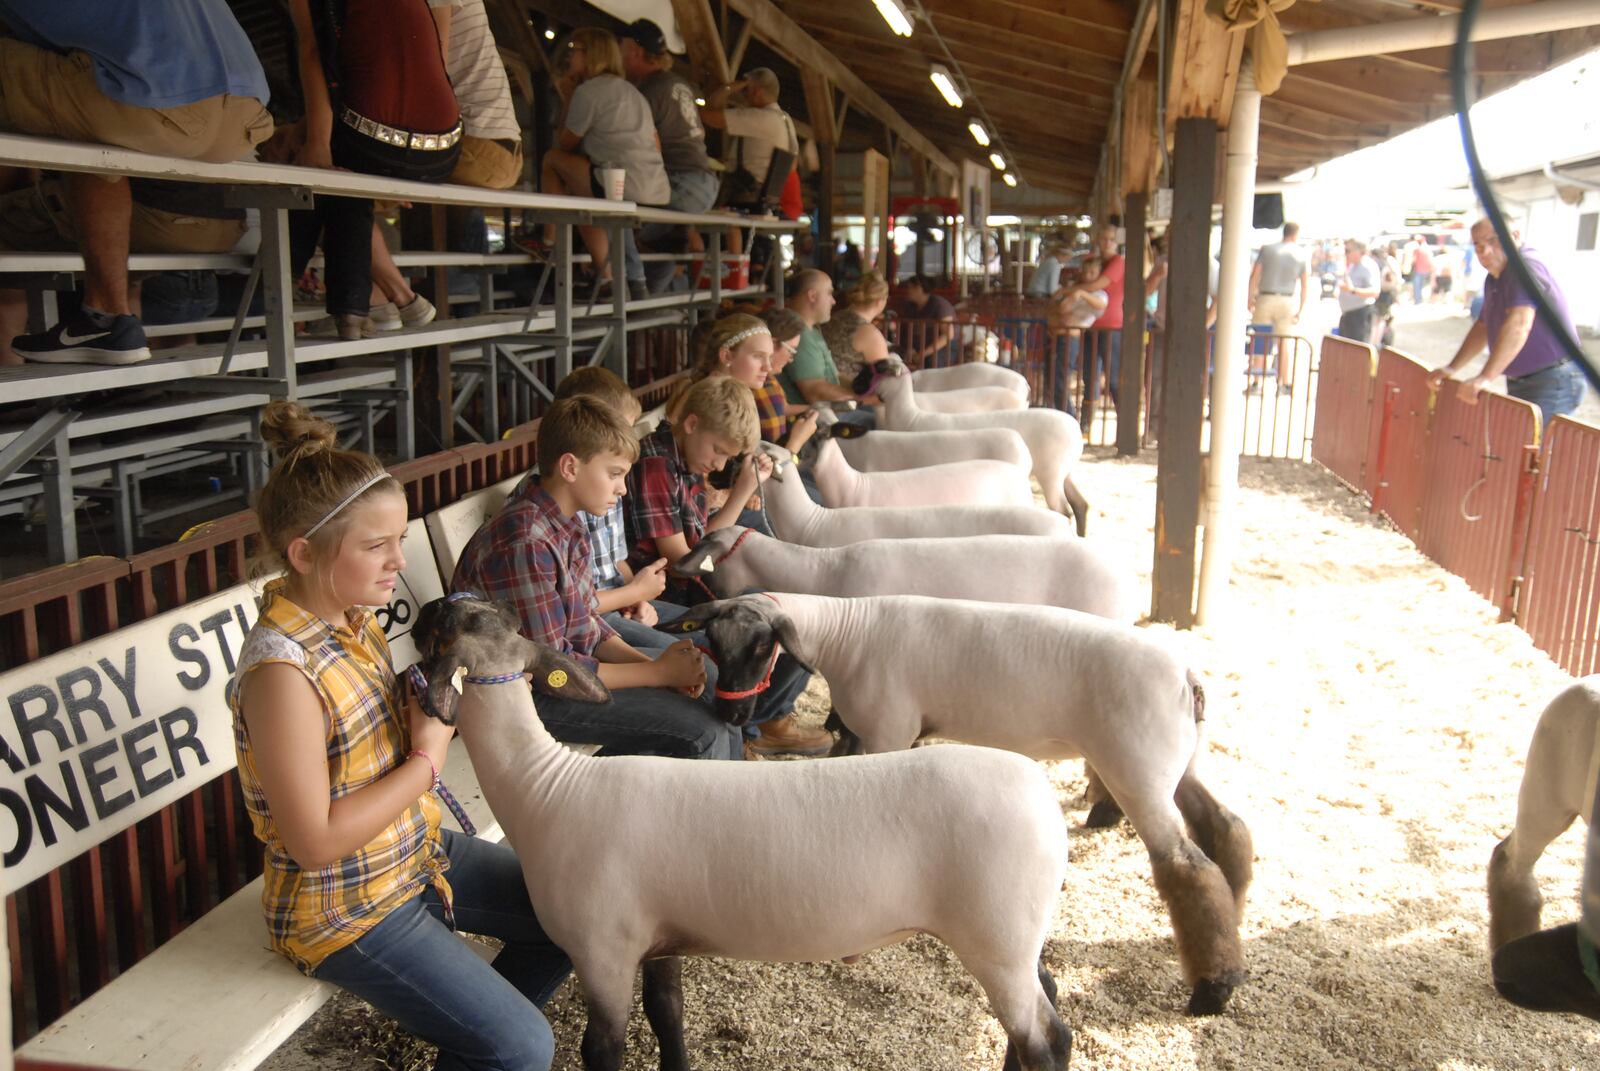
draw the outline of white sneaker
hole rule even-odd
[[[363,326],[363,337],[372,337],[381,332],[396,331],[406,327],[418,327],[432,322],[438,314],[435,306],[422,295],[415,295],[412,301],[404,306],[398,307],[391,301],[372,307]]]

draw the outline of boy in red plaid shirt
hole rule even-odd
[[[712,376],[695,383],[683,398],[676,423],[664,424],[640,443],[640,459],[627,476],[628,493],[624,510],[630,546],[629,561],[636,569],[663,557],[673,563],[684,557],[706,532],[736,524],[743,505],[757,489],[759,477],[771,475],[772,461],[755,450],[759,441],[757,411],[749,387],[728,376]],[[792,713],[794,701],[804,689],[809,675],[785,653],[777,663],[769,691],[764,694],[753,721],[759,724],[759,736],[749,743],[756,754],[823,754],[832,748],[831,733],[798,727]],[[743,455],[744,462],[723,506],[715,515],[707,513],[705,477],[723,468],[732,457]]]
[[[601,745],[603,754],[651,754],[675,757],[740,759],[744,754],[741,731],[717,719],[710,701],[714,671],[687,640],[650,655],[629,646],[596,612],[596,596],[588,532],[577,513],[605,514],[626,489],[624,478],[639,450],[630,427],[616,414],[592,398],[580,396],[557,401],[541,420],[537,446],[541,477],[527,479],[463,550],[452,581],[452,590],[477,592],[510,605],[523,621],[523,634],[573,656],[595,671],[614,693],[611,702],[592,705],[541,695],[538,712],[548,731],[560,741]]]

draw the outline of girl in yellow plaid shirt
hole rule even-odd
[[[334,428],[297,404],[277,401],[263,411],[261,432],[279,459],[255,506],[268,563],[283,573],[266,587],[260,618],[245,641],[231,691],[240,778],[255,833],[265,846],[264,906],[271,945],[307,974],[352,991],[440,1050],[436,1068],[546,1071],[553,1055],[552,1031],[539,1010],[570,972],[570,960],[545,935],[532,910],[519,863],[511,849],[443,829],[434,794],[452,731],[402,695],[382,631],[369,608],[389,604],[405,561],[401,547],[408,508],[399,483],[371,455],[336,448]],[[457,928],[505,942],[491,966],[450,931]]]

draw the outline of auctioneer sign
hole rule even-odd
[[[0,852],[6,892],[12,892],[196,789],[237,765],[227,693],[244,637],[257,618],[257,590],[240,585],[0,675]],[[416,657],[408,634],[421,605],[442,592],[424,526],[419,519],[408,527],[406,550],[409,566],[398,583],[394,601],[377,612],[401,667]]]

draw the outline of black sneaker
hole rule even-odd
[[[647,300],[650,295],[645,283],[635,280],[630,280],[627,284],[628,300],[634,302]]]
[[[12,344],[13,352],[26,360],[44,363],[86,363],[112,365],[125,365],[149,359],[151,355],[141,323],[133,315],[120,315],[113,318],[108,326],[100,327],[81,312],[43,332],[15,337]]]

